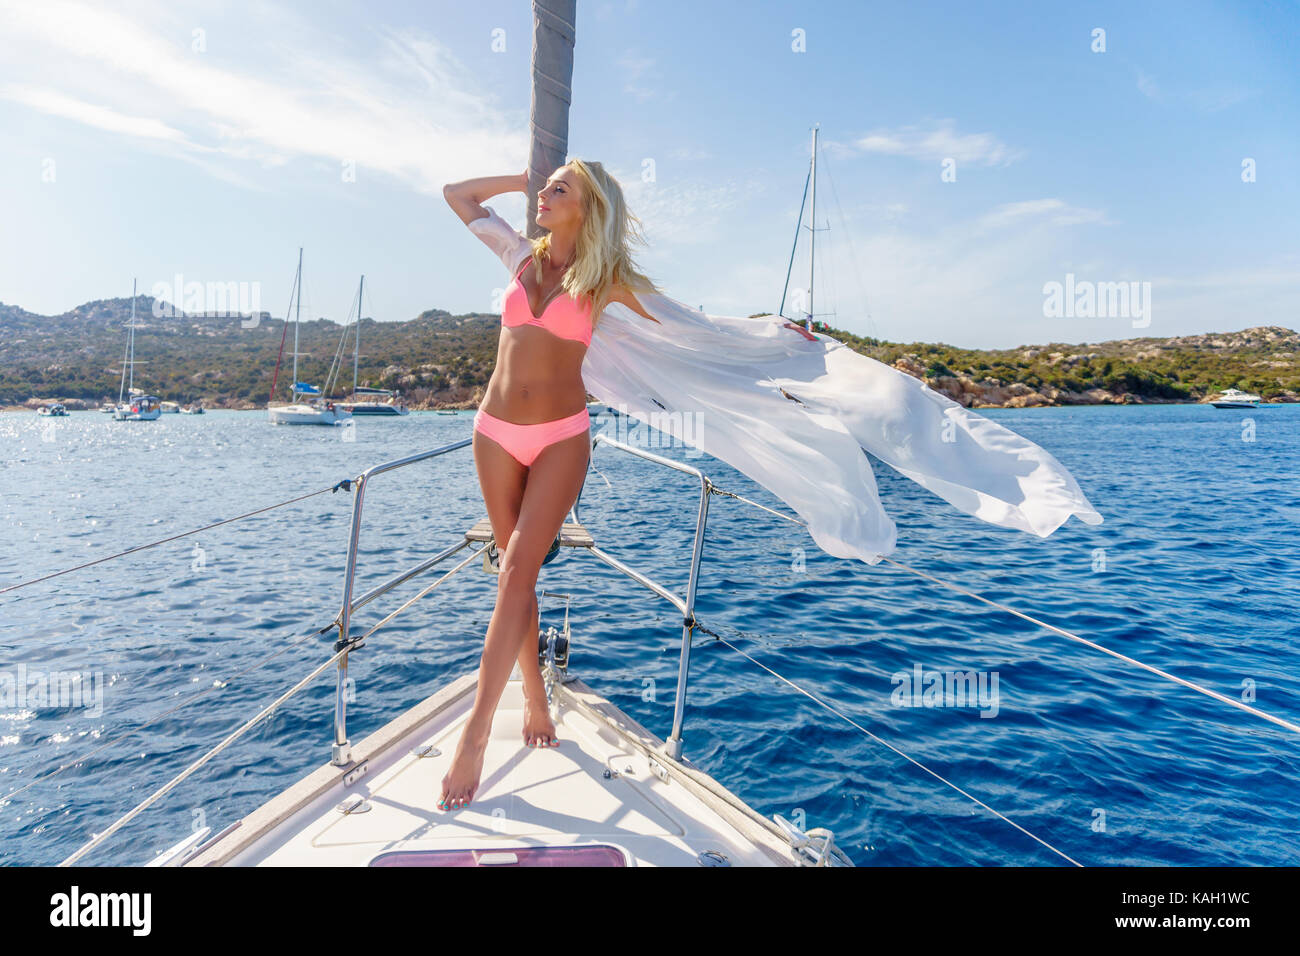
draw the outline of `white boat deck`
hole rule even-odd
[[[354,746],[352,762],[343,768],[325,765],[202,847],[185,865],[267,865],[356,866],[379,865],[566,865],[563,860],[530,859],[526,848],[594,845],[614,848],[571,860],[577,865],[696,866],[703,851],[722,853],[732,865],[797,865],[800,859],[780,830],[698,770],[661,754],[662,742],[577,680],[555,689],[558,747],[531,749],[522,742],[522,684],[510,680],[495,719],[478,792],[470,807],[440,812],[435,805],[474,695],[476,675],[469,673]],[[364,772],[348,785],[348,774],[364,764]],[[345,812],[338,808],[352,803],[369,808]],[[418,756],[419,749],[435,747],[438,755]]]

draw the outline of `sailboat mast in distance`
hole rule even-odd
[[[127,363],[132,359],[131,348],[131,339],[132,333],[130,326],[134,325],[135,319],[134,310],[135,306],[134,304],[136,285],[137,280],[133,278],[132,314],[128,328],[128,338],[124,350],[123,366],[120,378],[119,395],[119,405],[122,404],[124,393],[126,387],[127,371]]]
[[[302,259],[303,251],[301,246],[300,251],[296,284],[297,288],[296,310],[295,317],[295,335],[293,359],[293,377],[291,381],[291,400],[295,399],[298,380],[297,368],[299,345],[299,328],[302,288]]]
[[[805,330],[813,332],[815,269],[815,234],[817,230],[815,222],[815,209],[818,124],[814,124],[812,131],[812,151],[809,171],[802,200],[784,286],[778,314],[784,317],[784,310],[790,286],[799,235],[804,226],[803,215],[811,197],[808,227],[810,233],[810,256],[807,310],[803,318]]]
[[[137,279],[133,278],[133,290],[128,349],[130,354],[129,371],[129,382],[127,391],[128,399],[134,390],[133,385],[134,351],[134,331],[136,323],[136,309]]]
[[[359,340],[360,324],[363,306],[364,280],[364,275],[361,275],[358,297],[357,325],[354,334],[354,378],[353,395],[355,395],[358,381]]]
[[[300,252],[298,266],[291,292],[290,302],[286,309],[284,324],[282,331],[282,339],[277,359],[272,386],[268,400],[268,406],[275,401],[275,395],[278,382],[278,374],[280,370],[289,321],[289,315],[296,296],[300,295],[300,282],[302,266],[302,246]],[[297,350],[295,343],[295,355]]]
[[[810,274],[808,296],[808,313],[805,325],[810,333],[813,329],[814,302],[813,298],[815,279],[815,237],[816,227],[815,223],[816,201],[816,174],[817,140],[819,124],[814,124],[812,131],[811,191],[810,202]]]

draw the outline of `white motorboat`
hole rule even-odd
[[[62,403],[55,402],[49,405],[43,406],[38,410],[38,415],[49,417],[60,417],[69,415],[66,408]]]
[[[133,378],[134,364],[146,364],[134,359],[134,330],[139,326],[136,321],[136,283],[134,279],[130,322],[127,327],[128,335],[121,380],[118,403],[112,410],[113,421],[156,421],[161,415],[161,400],[156,396],[148,395],[133,386]]]
[[[330,375],[326,382],[326,392],[332,392],[336,384],[348,328],[353,328],[353,385],[350,401],[338,403],[341,407],[356,416],[397,417],[409,415],[409,411],[401,397],[400,391],[358,385],[360,323],[363,312],[365,278],[361,275],[354,313],[351,309],[349,314]]]
[[[301,300],[302,253],[301,247],[291,303],[295,302],[293,363],[292,382],[289,401],[285,403],[268,403],[268,420],[273,424],[286,425],[322,425],[331,426],[345,424],[353,418],[349,412],[332,401],[326,400],[320,390],[309,384],[298,381],[298,359],[299,327]],[[284,343],[282,339],[280,354],[277,358],[276,373],[271,389],[274,397]]]
[[[160,404],[160,409],[162,414],[179,414],[181,410],[179,403],[170,401],[162,401]]]
[[[1220,398],[1209,403],[1218,408],[1253,408],[1260,407],[1261,397],[1235,388],[1230,388],[1220,393]]]
[[[197,403],[191,406],[186,406],[181,408],[181,414],[192,415],[201,415],[205,413],[204,408],[201,403]]]
[[[355,415],[394,417],[408,415],[409,411],[400,397],[400,393],[390,390],[362,387],[354,387],[353,399],[360,397],[384,397],[384,401],[355,401],[340,403],[341,407]]]

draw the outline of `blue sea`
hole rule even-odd
[[[1293,733],[895,566],[831,558],[800,527],[729,497],[712,498],[696,616],[705,626],[875,734],[875,741],[710,636],[697,633],[685,727],[685,755],[761,812],[828,829],[857,865],[1069,865],[1059,855],[937,779],[924,766],[1083,865],[1284,865],[1300,863],[1300,742]],[[330,655],[340,597],[352,495],[339,490],[0,596],[0,753],[0,863],[56,864],[217,743]],[[1300,723],[1300,493],[1300,405],[1237,412],[1182,405],[981,410],[1046,448],[1071,470],[1106,522],[1093,528],[1073,519],[1047,539],[980,523],[874,460],[882,500],[900,528],[895,560],[1280,717]],[[331,486],[371,465],[470,436],[472,413],[358,421],[355,430],[271,427],[262,412],[221,412],[120,424],[90,411],[51,421],[29,413],[0,413],[0,588]],[[333,670],[93,853],[87,864],[140,864],[202,824],[219,831],[330,758]],[[661,737],[670,733],[681,627],[672,607],[589,556],[568,550],[543,568],[540,587],[572,595],[572,671]],[[349,733],[354,742],[477,664],[495,585],[476,562],[400,616],[353,656]],[[600,446],[581,501],[582,517],[601,547],[680,592],[686,587],[699,490],[689,477]],[[469,447],[377,479],[368,493],[357,593],[457,541],[484,514]],[[706,470],[719,486],[781,510],[781,503],[725,464],[659,448]],[[81,673],[82,700],[33,699],[33,675]],[[939,675],[976,672],[976,699],[921,693]],[[408,584],[358,612],[365,628],[412,596],[421,584]],[[562,624],[562,602],[542,597],[542,626]]]

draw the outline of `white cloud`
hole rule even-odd
[[[702,184],[693,179],[668,181],[662,178],[657,182],[645,183],[637,176],[620,177],[616,175],[623,187],[626,199],[633,212],[644,222],[647,238],[652,246],[662,242],[689,244],[718,242],[726,233],[732,211],[765,192],[765,184],[755,180],[744,182],[727,181]]]
[[[1155,100],[1162,100],[1163,96],[1153,77],[1152,77],[1140,69],[1137,72],[1137,87],[1141,93],[1150,99]]]
[[[1071,206],[1059,199],[1048,198],[1003,204],[980,217],[977,224],[986,228],[997,228],[1022,223],[1027,220],[1044,219],[1055,225],[1070,225],[1090,223],[1103,224],[1113,224],[1101,210]]]
[[[141,138],[183,143],[186,139],[180,131],[154,118],[125,115],[111,108],[85,102],[52,90],[16,84],[0,84],[0,98],[25,105],[43,113],[69,119],[107,131]]]
[[[225,65],[229,60],[189,50],[190,31],[147,30],[139,21],[100,7],[68,0],[46,0],[40,4],[4,4],[3,31],[11,51],[0,66],[0,77],[43,75],[64,89],[8,84],[7,96],[39,111],[124,135],[219,153],[233,160],[276,166],[301,158],[319,159],[338,169],[344,160],[354,160],[361,175],[374,170],[428,194],[473,169],[495,168],[527,153],[526,124],[510,125],[492,99],[469,86],[472,75],[447,48],[429,36],[378,29],[370,39],[380,47],[378,62],[361,62],[315,36],[297,46],[283,46],[283,23],[272,33],[247,22],[245,36],[265,38],[276,75],[261,76]],[[143,103],[154,116],[137,116]],[[257,61],[252,45],[240,49]]]
[[[887,218],[861,216],[845,228],[837,216],[830,217],[830,231],[818,239],[819,284],[817,311],[835,310],[831,323],[852,332],[899,341],[947,342],[972,347],[1007,347],[1029,341],[1091,335],[1102,327],[1095,323],[1087,329],[1056,326],[1045,333],[1041,290],[1045,281],[1061,278],[1076,251],[1075,228],[1082,224],[1108,224],[1103,213],[1049,198],[1002,204],[962,220],[948,220],[934,230],[904,230]],[[741,315],[777,308],[787,261],[775,256],[761,265],[749,259],[725,268],[724,258],[724,269],[704,283],[711,297],[705,310]],[[794,286],[807,282],[807,244],[803,239],[794,268]]]
[[[631,95],[640,102],[644,102],[663,92],[660,75],[656,69],[656,61],[652,58],[641,56],[629,49],[617,61],[619,66],[624,72],[624,82],[623,91]]]
[[[951,158],[960,163],[974,163],[989,166],[1010,164],[1024,157],[1024,152],[1009,146],[990,133],[957,133],[953,120],[943,120],[936,126],[929,128],[908,126],[893,130],[874,130],[850,144],[862,152],[901,156],[936,162]]]

